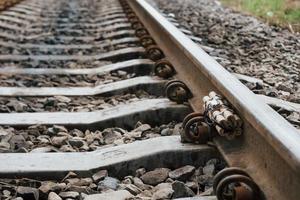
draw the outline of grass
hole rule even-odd
[[[269,23],[276,24],[287,27],[293,32],[300,32],[300,0],[221,0],[224,4],[234,8],[238,10],[247,12],[264,19]]]

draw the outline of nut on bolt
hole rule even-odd
[[[155,41],[154,40],[151,36],[147,35],[143,35],[145,36],[140,37],[140,42],[142,46],[147,48],[148,47],[152,45],[155,45]]]
[[[205,123],[205,119],[203,115],[200,113],[191,113],[184,118],[182,125],[183,129],[180,132],[181,138],[181,142],[186,143],[184,142],[189,142],[203,144],[207,143],[207,142],[211,136],[210,133],[211,135],[210,127]]]
[[[162,60],[160,60],[155,63],[155,65],[154,69],[155,75],[156,75],[163,78],[168,78],[174,75],[175,73],[175,71],[171,63],[168,61],[164,59]]]
[[[143,28],[144,27],[142,23],[138,20],[134,21],[131,22],[131,27],[136,30],[136,29]]]
[[[187,86],[182,82],[178,80],[171,80],[173,81],[169,81],[165,86],[165,91],[166,95],[170,100],[175,102],[179,104],[186,102],[186,101],[190,98],[191,94]]]
[[[262,200],[262,194],[258,186],[257,185],[251,178],[243,169],[234,167],[230,167],[232,168],[226,168],[222,170],[215,176],[213,184],[213,188],[214,192],[216,195],[218,200],[226,200],[230,199],[235,200]]]
[[[155,45],[152,45],[148,47],[147,46],[146,51],[147,53],[149,58],[154,61],[157,61],[163,59],[165,57],[163,52],[159,47]]]
[[[141,37],[147,35],[149,35],[148,31],[144,28],[139,28],[135,30],[135,32],[136,36],[140,38]]]

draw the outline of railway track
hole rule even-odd
[[[15,5],[6,3],[10,7],[0,13],[0,160],[0,199],[47,199],[51,200],[68,199],[177,199],[181,198],[205,200],[216,199],[220,200],[235,199],[242,200],[261,199],[296,200],[300,195],[300,147],[299,122],[287,121],[277,113],[299,112],[299,105],[261,95],[255,95],[241,82],[262,86],[259,80],[238,74],[229,73],[201,49],[208,49],[197,44],[198,38],[193,37],[190,32],[181,28],[174,18],[161,15],[144,0],[110,0],[59,0],[25,0]]]

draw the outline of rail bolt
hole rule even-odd
[[[171,81],[170,81],[166,84],[165,89],[166,96],[172,101],[173,101],[179,104],[186,102],[189,98],[190,96],[190,92],[186,85],[182,82],[177,80],[173,80]]]
[[[128,20],[131,24],[132,23],[140,20],[135,16],[135,17],[128,18]]]
[[[127,14],[132,13],[133,12],[131,8],[129,7],[123,7],[124,13]]]
[[[131,7],[125,2],[121,4],[123,7],[123,8],[127,9]]]
[[[233,168],[227,168],[219,172],[215,177],[213,185],[214,192],[216,195],[218,200],[261,200],[261,193],[259,188],[256,183],[252,180],[246,172],[239,168],[231,167]]]
[[[144,27],[142,23],[138,20],[131,22],[131,27],[136,30],[136,29],[143,28]]]
[[[139,28],[135,30],[135,32],[136,36],[140,38],[141,37],[147,35],[149,35],[148,31],[144,28]]]
[[[135,13],[133,12],[129,12],[128,14],[127,12],[127,17],[130,18],[132,18],[137,17]]]
[[[184,118],[182,125],[183,129],[181,132],[181,141],[184,142],[190,142],[204,144],[209,140],[210,134],[210,127],[205,123],[205,119],[203,115],[200,113],[191,113]]]
[[[120,0],[119,1],[121,5],[121,6],[128,5],[126,1]]]
[[[155,41],[154,40],[151,36],[147,35],[145,35],[140,38],[140,42],[143,47],[148,47],[152,45],[155,45]]]
[[[163,78],[168,78],[174,75],[175,73],[175,71],[172,65],[169,61],[162,59],[164,60],[159,60],[159,61],[155,63],[155,66],[154,70],[155,74],[156,75]]]
[[[148,47],[147,46],[146,51],[148,55],[151,60],[156,61],[160,60],[164,58],[164,54],[160,48],[159,49],[156,45],[152,45]]]

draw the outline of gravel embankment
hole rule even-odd
[[[265,84],[264,91],[256,91],[271,96],[275,96],[285,100],[300,103],[300,35],[291,34],[286,30],[273,26],[269,26],[253,17],[236,12],[222,6],[219,1],[203,0],[171,0],[167,1],[161,0],[148,0],[159,8],[165,13],[173,15],[179,21],[180,25],[193,32],[195,36],[202,38],[201,44],[213,48],[206,52],[214,57],[229,71],[256,77],[263,80]]]
[[[35,125],[22,129],[18,129],[7,126],[0,126],[0,153],[21,153],[32,152],[30,153],[38,152],[42,153],[53,152],[75,152],[92,151],[101,148],[117,145],[125,144],[140,140],[163,136],[178,135],[182,123],[172,122],[168,124],[163,124],[159,126],[152,126],[138,122],[133,130],[126,130],[118,127],[103,129],[105,130],[87,130],[69,129],[63,126],[56,126],[58,125],[51,126]]]
[[[62,181],[41,181],[30,179],[0,179],[0,195],[6,199],[13,199],[15,198],[19,200],[26,199],[38,200],[39,199],[57,200],[68,199],[84,199],[88,200],[97,199],[119,199],[154,200],[171,199],[185,197],[191,197],[197,194],[211,194],[214,175],[225,166],[224,162],[217,159],[211,159],[203,166],[198,166],[186,165],[176,169],[162,168],[157,168],[153,170],[148,170],[144,168],[137,169],[135,174],[129,174],[125,177],[118,178],[110,176],[110,173],[106,170],[101,170],[89,177],[81,178],[71,171]]]
[[[135,77],[137,75],[133,73],[127,73],[126,71],[118,70],[119,71],[108,73],[100,74],[78,75],[22,75],[24,74],[18,75],[12,74],[4,75],[0,75],[0,86],[3,87],[80,87],[91,87],[99,85],[108,84],[114,82],[123,80]]]
[[[40,112],[86,112],[102,110],[108,108],[114,107],[118,105],[123,105],[131,103],[136,101],[154,98],[156,97],[151,95],[142,90],[138,90],[135,94],[131,94],[117,95],[108,97],[94,96],[83,96],[73,97],[61,96],[39,97],[12,97],[8,98],[4,97],[0,97],[0,113]]]
[[[272,26],[267,25],[254,17],[237,12],[223,6],[219,1],[213,0],[171,0],[167,1],[161,0],[148,0],[153,6],[158,8],[164,13],[176,18],[179,22],[180,26],[193,32],[193,35],[202,39],[201,44],[206,52],[213,57],[223,66],[229,71],[254,77],[262,80],[263,84],[247,84],[245,85],[255,93],[278,98],[296,103],[300,103],[300,35],[291,33],[287,30]],[[299,128],[300,122],[300,112],[292,112],[280,109],[279,113]]]

